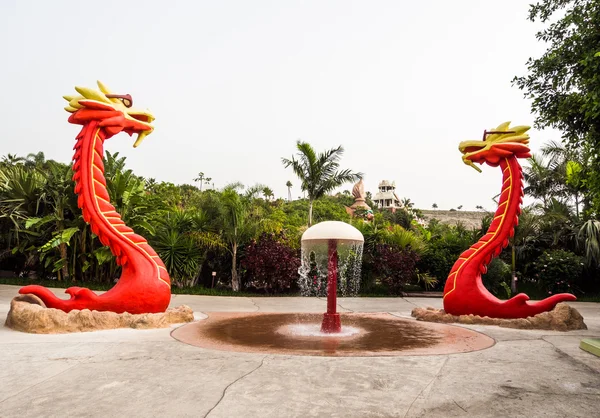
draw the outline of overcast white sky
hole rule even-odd
[[[366,189],[375,193],[380,179],[395,180],[399,197],[408,197],[424,210],[436,202],[442,210],[461,205],[472,211],[477,204],[492,209],[491,197],[500,191],[500,171],[486,166],[482,175],[463,164],[456,145],[462,140],[480,138],[483,131],[509,119],[516,124],[533,124],[529,104],[511,83],[512,76],[525,74],[527,57],[540,55],[545,47],[533,37],[539,27],[526,20],[529,0],[322,1],[122,1],[45,1],[1,0],[0,5],[0,155],[43,151],[47,157],[68,163],[78,128],[67,123],[62,95],[74,93],[73,85],[94,87],[98,78],[118,93],[131,93],[136,107],[148,107],[156,116],[155,131],[137,150],[132,148],[133,140],[123,133],[106,142],[106,149],[127,156],[127,165],[140,175],[177,183],[190,183],[200,170],[213,179],[216,188],[238,180],[247,185],[263,182],[274,190],[276,197],[287,197],[286,180],[292,180],[294,197],[301,195],[298,179],[281,165],[281,157],[292,157],[297,139],[307,141],[320,151],[342,144],[346,151],[341,166],[365,173]],[[531,130],[533,151],[545,142],[560,137],[556,132]]]

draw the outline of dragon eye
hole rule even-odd
[[[124,95],[110,94],[106,94],[107,99],[108,98],[114,98],[118,99],[122,102],[125,107],[130,108],[132,107],[133,103],[132,97],[128,94]]]

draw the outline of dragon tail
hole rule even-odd
[[[525,294],[521,293],[502,303],[503,312],[518,312],[520,313],[519,317],[528,317],[552,310],[560,302],[574,301],[577,299],[575,295],[567,293],[556,294],[539,301],[529,301],[529,297]],[[503,310],[510,307],[510,310]]]
[[[76,309],[83,309],[93,304],[93,302],[99,297],[93,292],[87,288],[75,287],[70,287],[64,291],[71,296],[70,299],[63,299],[59,298],[51,291],[47,288],[37,285],[29,285],[24,287],[19,290],[19,294],[32,294],[40,298],[48,308],[53,308],[62,310],[66,312]]]

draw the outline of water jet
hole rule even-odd
[[[350,282],[353,282],[360,278],[360,266],[364,239],[360,231],[351,225],[338,221],[326,221],[315,225],[306,230],[301,238],[302,252],[302,267],[300,268],[301,282],[310,283],[310,272],[314,269],[311,262],[311,255],[315,254],[314,258],[317,264],[316,268],[321,271],[320,276],[324,275],[326,279],[327,309],[323,316],[320,332],[328,334],[342,332],[340,316],[337,312],[337,297],[339,273],[346,274],[350,263],[354,266]],[[318,254],[327,254],[326,263],[326,273],[322,274],[323,268],[318,266],[320,258]],[[349,284],[348,277],[344,277],[345,287],[351,287],[354,291],[358,291],[358,285]],[[352,261],[357,260],[358,266]],[[313,285],[317,284],[315,279]]]
[[[178,328],[170,334],[179,341],[203,348],[242,352],[321,356],[376,356],[433,355],[465,352],[487,348],[494,344],[494,339],[467,329],[443,324],[423,323],[386,312],[372,313],[337,313],[337,294],[344,296],[358,295],[364,238],[359,230],[345,222],[327,221],[315,225],[304,232],[301,239],[302,264],[299,270],[299,286],[303,296],[327,296],[326,313],[321,313],[207,312],[207,319]]]

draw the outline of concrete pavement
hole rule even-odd
[[[578,349],[582,337],[600,337],[600,303],[572,303],[582,313],[589,328],[585,331],[560,332],[515,330],[495,327],[467,326],[495,338],[497,345],[483,351],[453,355],[355,358],[307,357],[237,353],[208,350],[186,345],[171,339],[168,329],[148,330],[124,329],[65,335],[30,335],[0,327],[0,417],[122,417],[363,417],[567,417],[590,417],[600,415],[600,359]],[[196,313],[221,311],[236,312],[324,312],[327,301],[314,298],[241,298],[174,295],[171,306],[188,304]],[[339,298],[339,311],[387,312],[407,318],[415,306],[441,307],[441,300],[421,298]],[[19,287],[0,285],[0,321],[4,322],[12,298]]]

